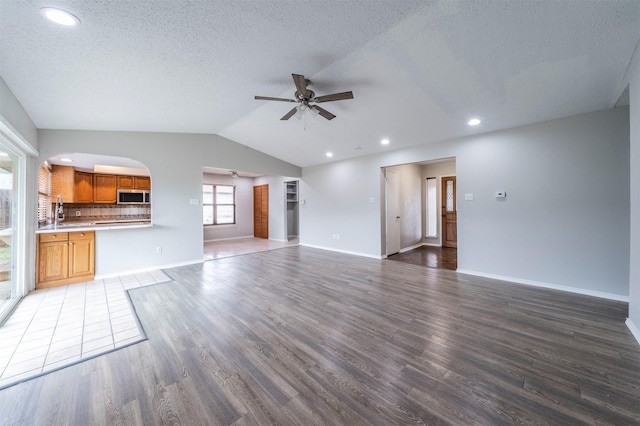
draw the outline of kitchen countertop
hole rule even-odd
[[[104,221],[84,222],[62,222],[57,225],[53,224],[41,226],[36,230],[37,234],[41,233],[70,232],[104,230],[129,229],[153,227],[150,220],[118,220],[108,221]]]

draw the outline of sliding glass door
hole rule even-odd
[[[17,285],[17,281],[14,274],[17,257],[15,246],[16,238],[15,234],[16,228],[14,221],[15,211],[15,194],[16,182],[15,175],[17,158],[10,151],[0,144],[0,311],[4,311],[12,301],[19,296]]]

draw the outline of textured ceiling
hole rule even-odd
[[[0,0],[0,74],[39,128],[215,133],[302,167],[320,163],[577,114],[612,107],[623,92],[623,76],[640,35],[640,1],[469,1],[323,1],[103,0]],[[338,117],[330,122],[318,117],[307,121],[279,120],[293,105],[253,100],[253,95],[292,97],[294,90],[291,73],[300,73],[309,78],[317,95],[353,90],[355,99],[322,105]],[[45,21],[38,11],[42,6],[57,6],[75,14],[82,22],[78,28],[64,28]],[[472,129],[465,124],[472,115],[483,119],[483,124]],[[378,141],[385,136],[393,142],[384,148]],[[323,156],[326,151],[335,152],[332,160]]]

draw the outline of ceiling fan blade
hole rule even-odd
[[[305,99],[307,99],[309,95],[308,91],[306,87],[306,83],[304,75],[294,74],[292,74],[293,79],[296,87],[297,93],[302,94]]]
[[[310,107],[318,111],[319,114],[323,117],[328,120],[331,120],[336,117],[335,115],[320,107],[316,105],[313,105]]]
[[[346,91],[348,92],[344,92],[327,95],[321,96],[314,98],[314,102],[318,103],[334,101],[350,99],[353,99],[353,95],[352,91]]]
[[[281,118],[280,120],[287,120],[292,117],[292,116],[296,114],[297,110],[297,107],[295,107],[292,109]]]
[[[279,98],[273,97],[255,96],[255,99],[258,100],[280,101],[287,102],[298,102],[295,100],[291,99]]]

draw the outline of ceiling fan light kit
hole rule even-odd
[[[292,74],[293,79],[296,87],[296,91],[294,95],[295,99],[291,99],[260,96],[255,96],[255,100],[262,100],[288,102],[293,102],[299,104],[284,115],[280,120],[287,120],[293,116],[299,119],[306,117],[307,113],[313,117],[320,115],[326,119],[331,120],[337,116],[315,104],[342,100],[353,99],[353,93],[350,91],[316,97],[315,92],[307,88],[310,81],[304,78],[304,75],[296,74]]]

